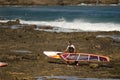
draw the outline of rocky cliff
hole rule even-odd
[[[0,5],[73,5],[84,4],[82,3],[87,4],[119,4],[120,2],[120,0],[0,0]]]

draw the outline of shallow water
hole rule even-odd
[[[31,53],[31,51],[27,50],[11,50],[12,52],[21,53]]]
[[[98,35],[95,37],[99,38],[103,38],[107,37],[111,38],[116,41],[120,42],[120,35]]]
[[[51,79],[58,80],[120,80],[120,79],[110,79],[100,78],[102,79],[98,78],[80,78],[76,76],[40,76],[42,77],[38,77],[37,80],[53,80]]]
[[[37,30],[41,31],[54,32],[82,32],[82,30],[74,29],[61,28],[57,27],[53,27],[53,29],[40,29],[39,27],[34,30]]]

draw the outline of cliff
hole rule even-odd
[[[0,0],[0,5],[77,5],[82,3],[89,4],[119,4],[120,2],[120,0]]]

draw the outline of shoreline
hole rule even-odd
[[[87,28],[83,29],[82,27],[79,28],[79,26],[81,26],[82,26],[82,25],[82,21],[80,25],[76,27],[75,29],[73,26],[75,25],[73,24],[70,25],[70,24],[69,21],[64,20],[64,18],[61,18],[55,21],[56,20],[51,21],[55,23],[54,24],[52,26],[51,23],[48,21],[42,21],[44,22],[37,20],[39,21],[35,21],[29,20],[30,21],[26,20],[18,19],[11,20],[7,20],[3,18],[1,18],[0,21],[0,25],[3,27],[8,27],[12,29],[23,28],[21,27],[27,26],[31,26],[35,27],[34,30],[42,31],[51,32],[59,32],[57,33],[62,32],[111,32],[111,31],[115,32],[119,31],[118,32],[120,31],[119,28],[119,23],[106,23],[106,25],[105,25],[104,24],[104,22],[100,24],[100,25],[99,27],[99,23],[98,23],[94,25],[91,24],[93,23],[85,22],[84,21],[83,25],[85,25],[86,26],[84,27],[88,27],[88,30]],[[63,24],[64,21],[67,26],[67,27],[61,26],[63,25],[59,26],[56,24],[56,23]],[[110,26],[106,28],[105,30],[104,27],[105,26],[106,26],[109,25],[110,25]],[[85,24],[87,24],[86,23],[91,25],[92,26],[87,25],[87,26]],[[111,26],[112,25],[116,25],[115,24],[118,26]],[[90,27],[94,27],[92,28],[90,30]],[[110,29],[109,27],[114,27]],[[79,21],[80,20],[76,21],[78,23]],[[70,26],[67,25],[68,23],[69,25]],[[70,28],[69,27],[69,26],[72,27]]]
[[[14,7],[24,7],[22,6],[26,7],[30,7],[43,6],[120,6],[120,4],[86,4],[82,3],[84,4],[80,3],[82,4],[72,5],[16,5],[18,4],[12,5],[0,5],[0,7],[11,7],[9,6]]]
[[[12,25],[16,24],[16,25],[20,25],[18,20],[18,22],[13,24],[13,22],[3,24],[9,26],[6,28],[0,28],[0,62],[7,62],[9,66],[4,67],[0,67],[0,79],[5,80],[9,79],[10,80],[14,80],[18,79],[19,80],[23,79],[28,80],[36,80],[36,77],[43,76],[76,76],[80,78],[107,78],[107,79],[111,78],[116,79],[120,79],[120,67],[119,69],[120,63],[120,51],[119,46],[120,48],[120,43],[109,37],[102,37],[97,35],[120,35],[120,32],[116,31],[104,32],[70,32],[66,33],[62,32],[59,33],[55,32],[50,32],[40,31],[34,30],[35,26],[31,25],[23,25],[23,27],[16,29],[14,29],[8,28]],[[66,48],[68,39],[69,40],[71,40],[76,47],[77,52],[91,53],[103,55],[110,57],[110,62],[105,64],[101,63],[97,63],[101,65],[99,67],[89,66],[89,63],[85,62],[81,63],[80,61],[79,66],[78,66],[73,65],[67,66],[64,61],[50,59],[43,54],[43,51],[47,51],[45,50],[52,51],[64,51]]]

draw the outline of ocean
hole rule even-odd
[[[20,19],[21,24],[34,24],[38,26],[38,27],[43,26],[51,26],[55,28],[59,28],[59,30],[64,31],[66,30],[71,31],[69,30],[78,32],[81,31],[92,31],[90,32],[97,31],[120,31],[120,6],[28,6],[30,7],[22,6],[12,6],[2,7],[1,5],[0,10],[0,22],[5,22],[9,20],[13,20]]]

